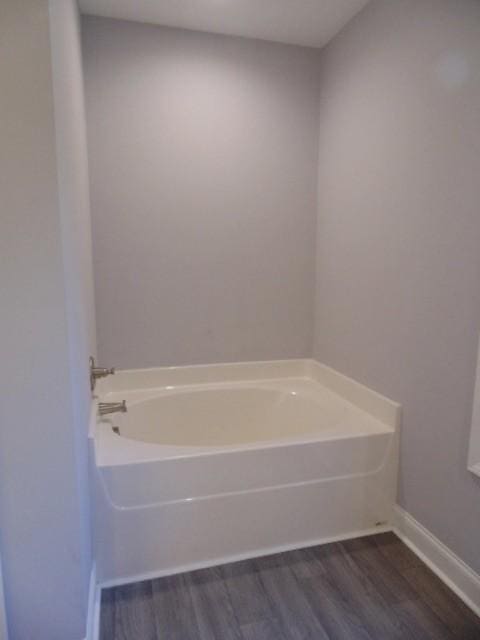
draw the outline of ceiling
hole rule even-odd
[[[369,0],[78,0],[82,13],[217,33],[240,36],[315,47],[322,47],[353,17],[367,4]]]

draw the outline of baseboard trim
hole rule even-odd
[[[100,608],[101,594],[101,587],[97,584],[96,565],[94,564],[91,571],[89,589],[86,634],[86,640],[99,640],[99,635]]]
[[[394,510],[394,531],[399,538],[475,613],[480,617],[480,576],[406,511],[397,505]]]

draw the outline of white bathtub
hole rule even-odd
[[[103,584],[114,584],[341,538],[388,530],[395,496],[398,458],[398,434],[400,406],[319,364],[309,360],[254,364],[220,365],[121,372],[100,390],[102,401],[127,400],[128,414],[117,414],[96,425],[93,442],[95,485],[96,557],[98,577]]]

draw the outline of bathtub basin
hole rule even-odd
[[[110,416],[95,426],[92,442],[95,495],[96,559],[100,582],[109,585],[211,565],[216,563],[388,529],[396,490],[399,412],[398,405],[310,360],[254,365],[222,365],[129,372],[122,372],[101,390],[102,402],[126,399],[129,413]]]

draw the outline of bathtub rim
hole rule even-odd
[[[393,427],[379,420],[311,378],[302,377],[228,382],[170,386],[146,390],[135,390],[126,393],[148,393],[145,398],[126,399],[132,407],[167,397],[201,393],[210,391],[253,390],[264,390],[288,395],[293,387],[299,395],[304,393],[308,400],[314,400],[317,393],[324,391],[335,401],[342,404],[348,410],[341,422],[320,428],[316,431],[308,431],[269,438],[261,438],[227,444],[176,444],[165,442],[152,442],[113,432],[113,427],[117,420],[115,416],[106,416],[97,422],[95,448],[99,467],[104,467],[124,464],[184,459],[259,450],[270,450],[279,447],[305,445],[378,435],[391,435],[396,431]],[[123,396],[122,392],[112,392],[116,395]],[[101,399],[108,401],[110,394]],[[302,383],[308,385],[303,390]]]
[[[288,360],[230,363],[122,370],[117,373],[120,381],[110,378],[101,382],[92,401],[89,436],[92,440],[95,462],[98,467],[120,466],[124,464],[139,464],[213,455],[225,455],[236,452],[298,445],[356,437],[363,437],[377,433],[393,433],[400,429],[402,406],[356,381],[313,359],[293,359]],[[97,415],[98,399],[104,395],[123,391],[162,390],[170,386],[178,390],[196,385],[206,385],[265,382],[285,380],[290,378],[303,379],[314,381],[383,425],[384,429],[377,431],[360,430],[348,433],[333,433],[329,436],[316,435],[303,438],[263,441],[218,447],[179,447],[145,442],[120,436],[125,443],[121,453],[104,457],[104,453],[111,443],[118,444],[118,436],[111,431],[111,424],[106,420],[100,420]]]
[[[285,378],[303,378],[312,379],[377,419],[395,428],[400,427],[402,407],[399,403],[313,358],[290,359],[170,366],[118,370],[115,376],[99,381],[94,400],[110,392],[153,389],[171,385],[180,386],[221,382],[242,382],[262,381]]]
[[[126,465],[145,464],[157,462],[178,461],[194,458],[198,458],[247,452],[252,451],[262,451],[286,447],[306,446],[312,444],[369,437],[370,436],[394,435],[397,430],[387,425],[377,431],[360,430],[349,433],[330,433],[326,436],[290,439],[286,438],[268,441],[258,441],[236,445],[228,445],[216,447],[212,446],[206,447],[197,446],[187,447],[156,444],[120,436],[112,432],[110,423],[102,422],[96,425],[97,433],[95,439],[95,460],[98,467],[102,468]],[[124,449],[145,449],[145,455],[141,458],[141,452],[135,457],[130,458],[126,452],[119,454],[119,459],[123,454],[126,458],[116,460],[110,459],[106,461],[103,457],[101,449],[108,447],[108,441],[117,443],[117,438],[124,440]],[[151,450],[150,457],[147,453],[147,449]]]

